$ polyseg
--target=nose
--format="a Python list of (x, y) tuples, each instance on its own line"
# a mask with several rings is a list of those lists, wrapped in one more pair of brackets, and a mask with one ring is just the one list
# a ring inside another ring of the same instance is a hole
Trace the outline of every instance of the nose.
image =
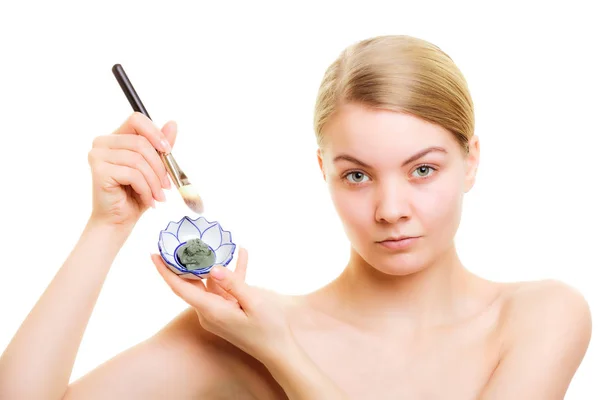
[(375, 218), (377, 222), (386, 222), (392, 224), (404, 219), (408, 219), (410, 215), (409, 189), (398, 182), (387, 182), (385, 185), (381, 185), (376, 192), (375, 207)]

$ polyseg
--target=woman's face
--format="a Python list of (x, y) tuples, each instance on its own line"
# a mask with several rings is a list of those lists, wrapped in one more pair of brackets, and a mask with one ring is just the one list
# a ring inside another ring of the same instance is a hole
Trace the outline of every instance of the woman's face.
[[(325, 127), (323, 148), (318, 151), (319, 164), (327, 182), (333, 202), (354, 249), (369, 265), (387, 274), (402, 275), (413, 273), (425, 267), (453, 246), (453, 240), (460, 221), (463, 194), (472, 188), (478, 163), (479, 149), (477, 137), (471, 138), (469, 155), (465, 156), (455, 138), (444, 128), (407, 114), (381, 110), (373, 110), (357, 104), (347, 104), (340, 109)], [(414, 239), (386, 243), (386, 239), (408, 236)]]

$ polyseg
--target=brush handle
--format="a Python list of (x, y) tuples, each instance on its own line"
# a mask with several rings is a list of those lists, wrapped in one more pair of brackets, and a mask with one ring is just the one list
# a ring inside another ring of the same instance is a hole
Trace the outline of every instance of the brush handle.
[(132, 107), (134, 111), (140, 112), (150, 119), (151, 118), (134, 88), (129, 79), (123, 68), (120, 64), (116, 64), (112, 67), (112, 71), (115, 77)]
[[(120, 64), (115, 64), (112, 68), (113, 73), (120, 86), (132, 107), (134, 111), (142, 113), (151, 120), (151, 118), (134, 88), (123, 68)], [(189, 184), (188, 178), (178, 165), (175, 160), (172, 154), (163, 153), (157, 150), (168, 172), (177, 188)]]

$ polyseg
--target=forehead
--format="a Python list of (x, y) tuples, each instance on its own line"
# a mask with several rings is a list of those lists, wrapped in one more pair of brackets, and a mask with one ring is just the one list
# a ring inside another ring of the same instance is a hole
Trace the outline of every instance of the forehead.
[(456, 151), (459, 147), (450, 132), (440, 126), (406, 113), (383, 110), (377, 110), (357, 104), (347, 104), (340, 107), (324, 128), (325, 141), (323, 146), (332, 153), (347, 152), (366, 159), (389, 154), (393, 154), (397, 157), (409, 156), (429, 146), (438, 146), (446, 148), (448, 152)]

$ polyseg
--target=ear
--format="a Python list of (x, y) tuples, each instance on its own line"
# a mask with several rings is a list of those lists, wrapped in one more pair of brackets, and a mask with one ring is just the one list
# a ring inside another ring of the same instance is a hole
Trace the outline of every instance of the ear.
[(318, 149), (317, 150), (317, 155), (319, 166), (320, 169), (324, 180), (326, 181), (326, 177), (323, 165), (323, 154), (320, 148)]
[(476, 177), (477, 170), (479, 165), (480, 155), (480, 142), (478, 136), (473, 135), (469, 142), (469, 154), (467, 155), (466, 162), (465, 190), (465, 193), (470, 191), (474, 185)]

